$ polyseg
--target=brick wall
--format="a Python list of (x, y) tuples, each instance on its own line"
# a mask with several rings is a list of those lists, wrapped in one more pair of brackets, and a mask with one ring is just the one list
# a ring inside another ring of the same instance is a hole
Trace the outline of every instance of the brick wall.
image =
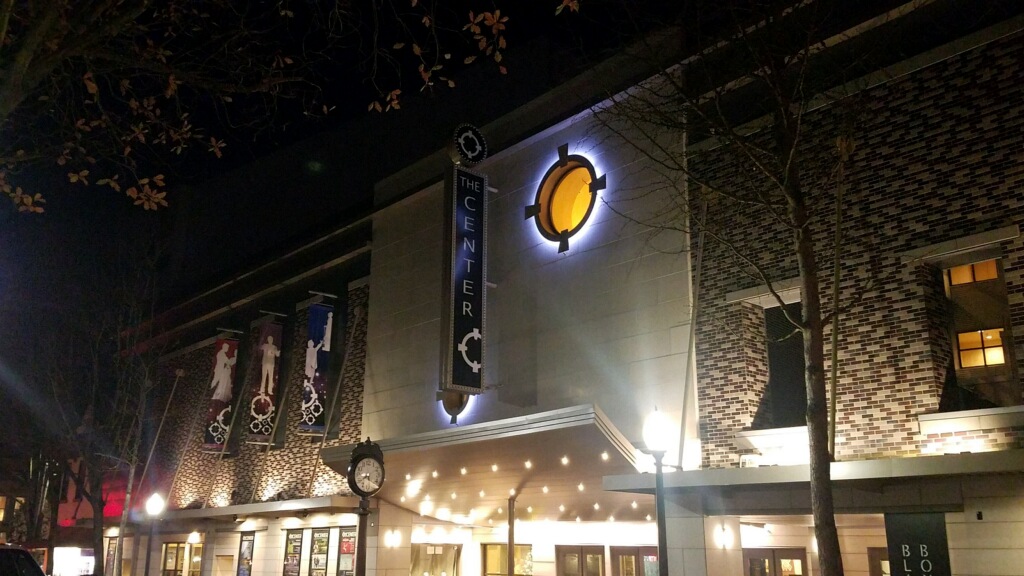
[[(173, 508), (192, 506), (221, 506), (262, 501), (283, 492), (287, 498), (308, 497), (349, 492), (344, 478), (319, 462), (320, 438), (301, 435), (299, 431), (307, 310), (303, 309), (286, 320), (285, 335), (291, 334), (289, 364), (281, 367), (280, 382), (285, 404), (276, 437), (284, 441), (268, 451), (265, 446), (244, 443), (250, 417), (247, 408), (250, 397), (248, 386), (241, 384), (246, 372), (242, 352), (255, 349), (259, 328), (253, 328), (240, 344), (240, 359), (236, 372), (236, 398), (240, 407), (235, 423), (236, 442), (231, 443), (231, 454), (224, 458), (201, 450), (202, 434), (214, 351), (213, 344), (170, 358), (162, 364), (161, 389), (168, 392), (176, 370), (183, 369), (184, 375), (178, 382), (154, 458), (162, 472), (159, 476), (163, 489), (170, 489), (169, 506)], [(328, 440), (323, 447), (355, 443), (360, 439), (366, 346), (366, 325), (369, 285), (351, 288), (348, 294), (348, 319), (345, 354), (332, 354), (328, 384), (334, 387), (345, 356), (341, 393), (336, 402), (337, 438)], [(162, 407), (167, 397), (157, 400)]]
[[(948, 314), (939, 270), (929, 264), (904, 262), (899, 255), (905, 251), (1024, 222), (1024, 37), (1016, 35), (950, 58), (861, 93), (854, 116), (856, 149), (848, 166), (840, 288), (842, 301), (851, 305), (842, 317), (838, 403), (837, 454), (844, 460), (923, 454), (933, 449), (936, 439), (920, 436), (916, 416), (937, 410), (952, 353), (947, 330)], [(758, 363), (764, 343), (763, 328), (751, 327), (757, 307), (742, 303), (725, 304), (725, 294), (761, 284), (725, 246), (710, 241), (705, 251), (700, 290), (702, 313), (698, 329), (698, 370), (704, 466), (736, 467), (739, 453), (732, 440), (737, 431), (751, 428), (768, 374)], [(817, 241), (824, 311), (831, 305), (833, 248), (831, 244), (835, 185), (829, 174), (835, 165), (834, 140), (844, 119), (836, 106), (807, 116), (803, 179), (817, 217), (810, 228)], [(712, 201), (709, 215), (738, 252), (749, 255), (775, 281), (798, 276), (789, 233), (761, 209), (727, 209)], [(1024, 241), (1020, 237), (1001, 244), (1019, 379), (1024, 355)], [(749, 173), (723, 150), (711, 150), (700, 160), (720, 186), (749, 186)], [(992, 448), (1022, 447), (1022, 429), (1000, 429), (971, 433)]]

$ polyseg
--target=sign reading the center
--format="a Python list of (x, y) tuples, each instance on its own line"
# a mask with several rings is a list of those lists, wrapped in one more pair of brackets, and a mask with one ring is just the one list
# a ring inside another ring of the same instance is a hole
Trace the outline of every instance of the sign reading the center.
[(486, 203), (487, 177), (455, 165), (448, 200), (450, 219), (447, 227), (449, 232), (446, 236), (451, 250), (449, 259), (450, 282), (447, 287), (450, 296), (449, 317), (442, 368), (441, 389), (473, 394), (482, 392), (485, 323), (486, 241)]

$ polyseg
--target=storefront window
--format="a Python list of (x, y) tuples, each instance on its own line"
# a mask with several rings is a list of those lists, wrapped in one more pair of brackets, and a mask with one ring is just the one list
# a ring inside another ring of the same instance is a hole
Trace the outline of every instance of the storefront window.
[[(507, 575), (507, 544), (483, 544), (484, 576), (494, 576)], [(532, 546), (526, 545), (515, 545), (514, 566), (515, 576), (533, 576)]]
[(411, 576), (458, 576), (458, 569), (460, 554), (460, 546), (449, 544), (414, 544), (412, 548)]
[(163, 546), (163, 561), (161, 571), (162, 576), (180, 576), (183, 572), (186, 550), (186, 542), (179, 542), (177, 543), (165, 543)]
[(203, 544), (199, 543), (200, 544), (192, 544), (190, 550), (187, 576), (200, 576), (201, 570), (203, 551)]

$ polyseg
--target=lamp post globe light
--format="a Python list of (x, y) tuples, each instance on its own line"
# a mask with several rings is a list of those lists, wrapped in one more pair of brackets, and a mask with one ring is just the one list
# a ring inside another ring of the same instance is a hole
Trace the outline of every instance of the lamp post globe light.
[(672, 432), (672, 424), (668, 417), (655, 407), (654, 411), (648, 415), (643, 424), (642, 436), (648, 452), (654, 457), (656, 482), (655, 492), (656, 506), (656, 515), (658, 542), (658, 558), (659, 576), (668, 576), (667, 541), (665, 511), (663, 472), (663, 459), (668, 447), (668, 440)]
[(150, 568), (151, 556), (153, 542), (155, 535), (155, 528), (157, 519), (164, 510), (166, 504), (164, 498), (158, 493), (153, 493), (147, 500), (145, 504), (145, 510), (150, 519), (150, 528), (149, 537), (147, 544), (144, 569), (143, 576), (148, 576)]

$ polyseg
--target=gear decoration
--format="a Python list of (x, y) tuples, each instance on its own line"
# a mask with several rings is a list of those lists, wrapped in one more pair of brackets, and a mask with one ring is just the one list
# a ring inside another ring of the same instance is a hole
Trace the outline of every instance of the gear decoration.
[(319, 397), (311, 382), (304, 382), (303, 397), (301, 407), (302, 421), (309, 426), (315, 424), (316, 420), (324, 411), (322, 403), (319, 401)]
[(259, 394), (253, 398), (250, 404), (250, 414), (252, 417), (249, 427), (250, 431), (255, 434), (268, 435), (273, 431), (272, 418), (276, 410), (269, 396), (265, 394)]
[(465, 335), (462, 340), (456, 347), (461, 354), (464, 362), (472, 369), (473, 373), (479, 373), (482, 366), (481, 363), (470, 359), (468, 355), (468, 340), (482, 340), (482, 335), (478, 328), (474, 328), (473, 330)]
[(458, 163), (463, 162), (470, 165), (478, 163), (487, 158), (488, 154), (487, 144), (481, 131), (473, 125), (467, 124), (461, 124), (455, 130), (453, 136), (453, 141), (454, 149), (453, 160)]
[(228, 427), (225, 423), (225, 418), (231, 409), (229, 405), (223, 409), (217, 416), (214, 422), (211, 422), (208, 429), (215, 444), (223, 444), (226, 440), (228, 431)]

